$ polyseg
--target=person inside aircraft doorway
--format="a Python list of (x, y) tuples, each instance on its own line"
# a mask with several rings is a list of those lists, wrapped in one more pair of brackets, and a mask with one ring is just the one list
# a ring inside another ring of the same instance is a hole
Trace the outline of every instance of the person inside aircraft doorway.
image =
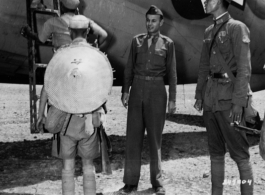
[(228, 185), (232, 178), (225, 178), (225, 160), (226, 148), (228, 148), (231, 157), (237, 165), (240, 177), (235, 180), (239, 184), (242, 195), (253, 195), (253, 176), (252, 167), (250, 162), (249, 145), (245, 132), (241, 132), (235, 131), (231, 124), (235, 122), (242, 123), (246, 123), (243, 117), (243, 108), (247, 106), (248, 96), (251, 93), (250, 88), (251, 65), (250, 54), (250, 34), (249, 30), (245, 24), (237, 20), (235, 20), (229, 15), (228, 10), (231, 0), (205, 0), (206, 13), (212, 15), (214, 23), (205, 30), (204, 38), (199, 67), (198, 78), (195, 97), (196, 101), (194, 107), (199, 111), (203, 110), (203, 117), (207, 132), (208, 138), (208, 142), (211, 164), (212, 195), (219, 195), (223, 194), (223, 186)]
[(122, 94), (121, 101), (125, 108), (128, 108), (126, 140), (126, 150), (124, 176), (123, 181), (126, 185), (119, 190), (124, 193), (129, 193), (137, 190), (140, 175), (141, 159), (141, 155), (144, 135), (146, 128), (150, 153), (150, 167), (151, 183), (154, 190), (157, 194), (165, 194), (165, 190), (163, 186), (161, 164), (161, 152), (162, 134), (164, 126), (166, 114), (167, 96), (164, 80), (166, 75), (169, 83), (169, 92), (168, 113), (174, 113), (176, 109), (176, 85), (177, 81), (176, 72), (175, 46), (173, 41), (169, 38), (161, 34), (160, 31), (164, 21), (162, 11), (155, 6), (151, 6), (146, 15), (146, 23), (147, 33), (139, 34), (133, 38), (127, 65), (124, 72), (124, 81), (122, 89)]
[[(79, 0), (60, 0), (61, 16), (59, 17), (53, 17), (47, 20), (44, 24), (41, 30), (38, 34), (33, 33), (29, 27), (30, 26), (23, 27), (22, 30), (22, 34), (27, 37), (31, 38), (38, 41), (42, 43), (45, 43), (52, 34), (52, 43), (55, 50), (57, 50), (60, 46), (71, 43), (71, 40), (69, 28), (69, 23), (70, 21), (77, 11), (78, 5), (80, 4)], [(108, 36), (106, 31), (96, 23), (92, 20), (90, 19), (89, 25), (90, 31), (89, 29), (89, 34), (93, 34), (98, 37), (97, 38), (97, 46), (100, 47), (105, 41), (107, 37)]]

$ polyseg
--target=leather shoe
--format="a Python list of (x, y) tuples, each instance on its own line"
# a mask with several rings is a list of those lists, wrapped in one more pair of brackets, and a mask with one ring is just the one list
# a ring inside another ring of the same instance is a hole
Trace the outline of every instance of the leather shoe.
[(134, 191), (137, 191), (137, 187), (139, 186), (135, 185), (131, 185), (125, 184), (125, 186), (119, 190), (119, 192), (126, 193), (130, 193)]
[(162, 187), (153, 187), (153, 188), (155, 191), (156, 195), (165, 195), (166, 193), (165, 189)]

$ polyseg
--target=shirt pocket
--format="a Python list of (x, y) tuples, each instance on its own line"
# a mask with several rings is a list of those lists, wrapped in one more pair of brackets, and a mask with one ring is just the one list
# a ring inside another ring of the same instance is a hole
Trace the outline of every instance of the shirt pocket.
[(233, 83), (230, 81), (226, 83), (218, 83), (217, 89), (218, 93), (218, 100), (230, 100), (232, 99), (233, 89)]
[(230, 47), (231, 49), (230, 44), (230, 40), (228, 35), (224, 36), (217, 36), (216, 40), (217, 44), (217, 45), (219, 49), (222, 54), (226, 54), (230, 53)]
[(165, 64), (166, 60), (167, 52), (166, 48), (161, 48), (159, 49), (155, 49), (154, 62), (155, 65), (161, 66)]
[(137, 47), (136, 52), (136, 63), (138, 64), (141, 63), (139, 64), (144, 63), (145, 63), (145, 58), (146, 50), (142, 47)]

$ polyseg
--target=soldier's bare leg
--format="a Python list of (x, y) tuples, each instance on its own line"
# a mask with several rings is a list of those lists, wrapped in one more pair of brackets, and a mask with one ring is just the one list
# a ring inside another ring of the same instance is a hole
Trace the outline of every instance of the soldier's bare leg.
[(75, 164), (75, 159), (63, 159), (62, 179), (62, 194), (65, 195), (74, 195), (75, 193), (75, 183), (74, 178), (75, 168), (74, 170)]
[(96, 195), (96, 183), (95, 174), (95, 170), (93, 162), (93, 160), (89, 159), (82, 159), (83, 167), (83, 187), (84, 195)]

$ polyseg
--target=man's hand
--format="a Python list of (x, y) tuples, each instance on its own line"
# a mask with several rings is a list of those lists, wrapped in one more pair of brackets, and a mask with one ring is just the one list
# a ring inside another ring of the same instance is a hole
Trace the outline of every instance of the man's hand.
[(44, 114), (45, 108), (48, 98), (48, 96), (44, 88), (44, 86), (43, 86), (41, 91), (40, 102), (39, 106), (38, 117), (36, 125), (37, 130), (42, 134), (44, 133), (43, 126), (44, 123), (45, 125), (46, 118)]
[(23, 37), (28, 38), (30, 31), (31, 33), (31, 28), (27, 25), (25, 26), (23, 26), (20, 31), (20, 33)]
[(45, 124), (46, 118), (45, 116), (39, 116), (37, 120), (36, 127), (38, 131), (42, 134), (44, 133), (43, 125)]
[(194, 105), (194, 107), (197, 111), (201, 112), (202, 110), (202, 100), (197, 99)]
[(228, 117), (232, 118), (232, 122), (236, 122), (235, 121), (239, 123), (240, 124), (242, 118), (243, 108), (244, 107), (234, 104), (233, 103), (232, 111), (231, 109), (230, 116)]
[(176, 111), (176, 102), (174, 101), (169, 101), (168, 104), (168, 110), (169, 114), (174, 114)]
[(123, 106), (127, 109), (129, 97), (129, 93), (123, 93), (121, 99)]

